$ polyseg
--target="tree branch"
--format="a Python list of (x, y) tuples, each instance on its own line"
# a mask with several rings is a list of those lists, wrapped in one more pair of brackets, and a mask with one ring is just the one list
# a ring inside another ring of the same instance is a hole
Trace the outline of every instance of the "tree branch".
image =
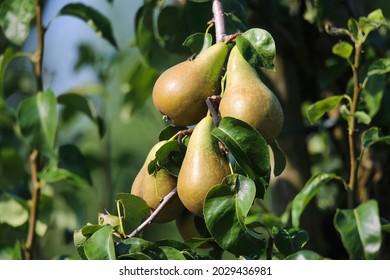
[(214, 17), (216, 40), (217, 42), (221, 42), (224, 41), (224, 37), (226, 36), (225, 24), (223, 8), (222, 4), (222, 0), (213, 0), (212, 9), (212, 10)]
[(136, 236), (149, 225), (153, 222), (153, 221), (160, 213), (168, 202), (176, 195), (177, 195), (177, 188), (174, 188), (172, 191), (165, 196), (160, 204), (153, 212), (149, 217), (148, 219), (147, 219), (138, 227), (131, 233), (126, 237), (130, 238), (134, 237)]
[[(32, 203), (30, 213), (29, 223), (27, 236), (25, 246), (25, 259), (30, 260), (34, 258), (33, 254), (35, 243), (36, 235), (35, 237), (36, 226), (38, 215), (40, 192), (41, 188), (40, 181), (38, 177), (39, 168), (40, 154), (38, 150), (33, 150), (29, 157), (31, 173), (32, 191)], [(34, 71), (36, 82), (37, 92), (41, 91), (43, 90), (42, 67), (44, 47), (44, 38), (45, 30), (42, 24), (42, 0), (36, 0), (35, 3), (36, 17), (37, 35), (38, 39), (37, 46), (37, 52), (33, 55)]]

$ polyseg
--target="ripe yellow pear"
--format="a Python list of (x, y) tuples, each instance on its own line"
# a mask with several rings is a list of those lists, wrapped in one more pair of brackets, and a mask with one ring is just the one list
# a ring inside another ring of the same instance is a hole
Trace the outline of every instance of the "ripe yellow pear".
[[(144, 164), (133, 182), (131, 190), (131, 194), (136, 195), (145, 200), (151, 210), (154, 211), (160, 204), (163, 198), (177, 186), (177, 178), (168, 173), (165, 169), (161, 169), (154, 174), (149, 174), (147, 168), (150, 161), (154, 160), (156, 153), (161, 146), (167, 142), (165, 141), (161, 141), (152, 148), (147, 157)], [(175, 195), (159, 214), (154, 221), (158, 223), (165, 223), (176, 219), (185, 209), (177, 195)]]
[(177, 188), (180, 200), (188, 210), (194, 214), (202, 217), (204, 201), (208, 191), (215, 185), (219, 184), (230, 172), (229, 164), (225, 154), (220, 150), (217, 139), (211, 135), (211, 131), (214, 127), (213, 121), (211, 116), (207, 115), (196, 126), (189, 141), (188, 147), (178, 176), (178, 183)]
[(231, 51), (228, 61), (226, 76), (226, 86), (219, 107), (221, 117), (233, 117), (241, 120), (247, 123), (256, 129), (264, 138), (268, 144), (271, 144), (279, 135), (283, 126), (284, 120), (284, 115), (280, 104), (277, 98), (269, 88), (263, 83), (255, 70), (243, 57), (236, 46)]
[(153, 101), (155, 106), (160, 112), (168, 117), (175, 125), (182, 126), (194, 125), (200, 121), (207, 113), (207, 107), (205, 101), (207, 97), (217, 94), (220, 84), (220, 77), (222, 68), (229, 50), (228, 46), (224, 42), (219, 42), (202, 52), (192, 60), (188, 60), (180, 63), (168, 69), (160, 75), (155, 84), (153, 90)]

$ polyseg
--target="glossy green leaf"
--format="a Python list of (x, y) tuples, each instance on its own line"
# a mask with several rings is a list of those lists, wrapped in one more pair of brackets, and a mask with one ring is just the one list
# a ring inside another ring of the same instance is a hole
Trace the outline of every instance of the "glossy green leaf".
[(331, 110), (337, 106), (345, 96), (343, 95), (335, 95), (337, 96), (332, 96), (316, 102), (313, 104), (309, 105), (306, 111), (307, 117), (310, 122), (313, 123), (320, 119), (325, 113)]
[(30, 22), (35, 16), (35, 1), (27, 0), (5, 0), (0, 6), (0, 25), (2, 29), (5, 36), (13, 43), (17, 45), (22, 45), (29, 33), (30, 29)]
[(353, 46), (350, 44), (346, 42), (339, 42), (334, 45), (332, 49), (333, 54), (337, 55), (344, 59), (349, 60), (350, 57), (353, 51)]
[(370, 200), (351, 210), (337, 210), (334, 220), (335, 226), (340, 235), (344, 246), (352, 259), (364, 259), (368, 260), (375, 259), (379, 254), (382, 240), (381, 231), (381, 226), (379, 216), (378, 203), (374, 200)]
[(113, 228), (110, 226), (105, 226), (96, 231), (85, 243), (84, 247), (84, 251), (86, 256), (89, 260), (112, 260), (116, 259), (115, 252), (113, 237)]
[(385, 142), (390, 145), (390, 135), (384, 136), (383, 136), (378, 127), (373, 127), (363, 132), (362, 137), (362, 144), (364, 148), (366, 148), (376, 143), (381, 142)]
[(222, 248), (236, 255), (248, 255), (257, 253), (265, 247), (265, 242), (259, 234), (248, 228), (245, 224), (245, 218), (247, 215), (255, 197), (256, 188), (252, 180), (241, 175), (233, 174), (225, 178), (221, 184), (215, 186), (209, 191), (205, 200), (204, 209), (204, 216), (207, 228), (214, 239)]
[(320, 173), (312, 177), (305, 185), (295, 197), (292, 203), (291, 216), (292, 214), (292, 224), (295, 228), (299, 228), (299, 221), (300, 217), (304, 210), (307, 205), (318, 192), (321, 187), (325, 186), (328, 181), (332, 180), (336, 180), (340, 181), (344, 183), (343, 179), (335, 174)]
[(154, 260), (165, 260), (168, 258), (167, 257), (162, 249), (154, 243), (140, 238), (132, 237), (134, 238), (129, 238), (122, 241), (122, 242), (117, 245), (116, 249), (119, 255), (131, 254), (140, 253), (147, 255), (149, 257)]
[(356, 19), (352, 18), (351, 17), (348, 21), (348, 27), (351, 33), (351, 39), (355, 42), (361, 42), (362, 38), (361, 37), (361, 33), (359, 27), (359, 25)]
[(160, 132), (159, 137), (159, 141), (169, 140), (170, 139), (174, 136), (179, 132), (188, 128), (184, 126), (180, 126), (168, 125)]
[(57, 127), (57, 102), (54, 93), (50, 90), (46, 90), (46, 92), (40, 93), (21, 102), (17, 111), (17, 116), (19, 127), (24, 138), (31, 148), (35, 149), (48, 156), (54, 156), (54, 145)]
[(195, 33), (186, 38), (187, 39), (183, 42), (183, 46), (185, 46), (191, 49), (191, 51), (195, 54), (199, 54), (203, 51), (210, 47), (212, 44), (212, 35), (208, 33), (204, 34), (205, 33)]
[(324, 260), (325, 258), (315, 252), (306, 250), (301, 250), (297, 252), (290, 255), (285, 258), (285, 260)]
[(268, 147), (263, 137), (252, 127), (243, 121), (230, 117), (226, 117), (221, 120), (219, 127), (212, 129), (212, 135), (224, 144), (235, 159), (237, 163), (247, 176), (256, 182), (257, 191), (255, 196), (262, 198), (265, 192), (265, 186), (257, 183), (260, 177), (268, 177), (270, 172), (270, 159)]
[(128, 235), (147, 219), (150, 215), (150, 210), (148, 206), (144, 200), (134, 195), (126, 193), (118, 193), (116, 201), (121, 212), (120, 214), (121, 220), (122, 229), (124, 234)]
[(238, 48), (240, 52), (252, 67), (258, 68), (262, 68), (268, 70), (275, 70), (274, 61), (275, 61), (276, 53), (275, 43), (273, 38), (269, 32), (263, 29), (257, 28), (252, 28), (245, 32), (241, 35), (236, 38), (236, 43)]
[(97, 231), (102, 228), (104, 227), (100, 225), (88, 224), (81, 228), (81, 232), (83, 236), (89, 237)]
[(117, 46), (109, 19), (100, 12), (94, 8), (81, 3), (70, 3), (61, 8), (57, 16), (61, 16), (65, 15), (77, 17), (87, 23), (97, 34), (105, 39), (109, 42), (115, 47)]
[(274, 141), (270, 146), (272, 150), (274, 159), (274, 170), (273, 172), (275, 176), (279, 176), (284, 170), (286, 166), (287, 161), (285, 156), (283, 152), (276, 141)]
[(274, 237), (274, 242), (277, 249), (283, 254), (287, 256), (292, 254), (302, 249), (309, 239), (308, 233), (304, 230), (303, 229), (291, 228), (281, 228)]
[(378, 59), (373, 62), (369, 67), (367, 72), (367, 76), (378, 75), (382, 75), (387, 73), (390, 72), (390, 58), (381, 58), (383, 59)]
[(18, 197), (6, 193), (0, 194), (0, 224), (5, 223), (11, 226), (15, 227), (19, 227), (27, 222), (29, 216), (29, 212), (27, 208)]
[(79, 111), (83, 113), (91, 119), (96, 125), (98, 129), (100, 137), (103, 137), (105, 132), (105, 126), (102, 118), (97, 113), (95, 105), (88, 99), (86, 97), (79, 94), (73, 93), (66, 93), (66, 94), (59, 95), (57, 99), (58, 103), (74, 109)]
[(186, 148), (185, 147), (181, 147), (176, 139), (169, 141), (162, 145), (156, 153), (155, 159), (150, 162), (148, 166), (148, 171), (150, 175), (157, 171), (163, 168), (167, 170), (170, 174), (177, 177), (180, 170), (181, 166), (184, 156), (184, 151), (181, 150)]

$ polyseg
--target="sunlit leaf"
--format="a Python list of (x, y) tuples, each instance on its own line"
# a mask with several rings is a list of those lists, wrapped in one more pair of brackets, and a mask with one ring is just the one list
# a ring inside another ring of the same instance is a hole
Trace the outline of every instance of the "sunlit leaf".
[(378, 75), (386, 74), (386, 73), (390, 72), (390, 58), (381, 58), (383, 59), (378, 59), (373, 62), (369, 67), (367, 72), (367, 76)]
[(145, 255), (154, 260), (165, 260), (168, 258), (167, 257), (163, 250), (158, 246), (154, 243), (140, 238), (132, 237), (134, 238), (129, 238), (124, 240), (116, 246), (116, 252), (117, 250), (119, 256), (122, 255), (141, 253)]
[(384, 136), (383, 136), (378, 127), (373, 127), (363, 132), (362, 137), (362, 144), (364, 148), (366, 148), (376, 143), (381, 142), (385, 142), (390, 145), (390, 135)]
[(336, 214), (334, 218), (334, 223), (337, 230), (340, 233), (343, 244), (352, 259), (375, 259), (379, 254), (382, 240), (378, 206), (377, 201), (373, 200), (369, 200), (352, 210), (337, 210)]
[(100, 12), (94, 8), (81, 3), (70, 3), (61, 8), (57, 16), (67, 15), (76, 17), (82, 20), (88, 24), (97, 34), (105, 39), (109, 42), (115, 47), (117, 46), (109, 19)]
[(168, 260), (186, 260), (185, 256), (178, 250), (174, 248), (166, 246), (160, 246), (160, 247), (163, 251), (167, 257)]
[(0, 25), (3, 30), (5, 36), (13, 43), (17, 45), (22, 45), (29, 33), (30, 29), (30, 22), (35, 16), (35, 1), (27, 0), (5, 0), (0, 6)]
[(265, 240), (258, 234), (245, 225), (245, 217), (246, 217), (255, 197), (256, 188), (252, 180), (241, 175), (233, 174), (225, 178), (222, 183), (214, 187), (209, 191), (205, 200), (204, 209), (204, 216), (208, 230), (217, 243), (224, 249), (236, 255), (249, 255), (259, 252), (265, 245)]
[(359, 123), (370, 124), (371, 120), (371, 118), (366, 112), (362, 111), (356, 111), (354, 115), (355, 115), (356, 119), (358, 122)]
[(387, 23), (386, 18), (385, 18), (381, 9), (376, 9), (367, 16), (368, 19), (373, 22), (379, 24), (383, 25)]
[(325, 113), (331, 110), (336, 107), (345, 96), (343, 95), (335, 95), (337, 96), (332, 96), (316, 102), (308, 107), (306, 112), (308, 119), (311, 123), (313, 123), (320, 119)]
[(352, 18), (351, 17), (348, 21), (348, 27), (351, 33), (352, 37), (351, 37), (354, 42), (361, 42), (361, 34), (359, 29), (359, 25), (356, 19)]
[(336, 180), (340, 181), (344, 183), (343, 179), (335, 174), (320, 173), (312, 177), (305, 185), (295, 197), (292, 203), (292, 207), (291, 211), (292, 217), (292, 224), (295, 228), (299, 228), (299, 222), (300, 217), (307, 205), (318, 192), (321, 187), (325, 186), (328, 181), (332, 180)]
[(263, 29), (257, 28), (252, 28), (245, 32), (241, 35), (236, 38), (236, 43), (238, 48), (240, 52), (252, 67), (258, 68), (262, 68), (268, 70), (275, 70), (274, 61), (275, 61), (276, 53), (275, 43), (273, 38), (269, 32)]
[(27, 222), (29, 216), (29, 212), (26, 206), (22, 203), (21, 199), (15, 196), (6, 193), (0, 194), (0, 224), (5, 223), (11, 226), (15, 227), (19, 227)]
[(116, 259), (115, 252), (113, 237), (113, 228), (110, 226), (105, 226), (96, 231), (85, 243), (84, 247), (84, 251), (86, 256), (89, 260), (112, 260)]
[(40, 93), (21, 102), (17, 111), (17, 116), (19, 127), (24, 138), (31, 147), (50, 157), (54, 155), (54, 145), (57, 128), (57, 102), (54, 93), (50, 90), (44, 91), (46, 92)]
[(350, 44), (346, 42), (339, 42), (333, 46), (332, 51), (334, 54), (339, 56), (344, 59), (349, 60), (350, 57), (353, 51), (353, 46)]

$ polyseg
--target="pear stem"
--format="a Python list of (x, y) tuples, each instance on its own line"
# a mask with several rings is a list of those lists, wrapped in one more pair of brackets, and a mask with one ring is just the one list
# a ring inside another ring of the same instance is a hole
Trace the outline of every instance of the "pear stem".
[(206, 99), (206, 103), (208, 107), (208, 109), (213, 119), (214, 124), (217, 128), (219, 124), (219, 123), (221, 119), (219, 115), (218, 116), (218, 111), (215, 109), (213, 101), (216, 99), (213, 97), (209, 97)]
[(213, 0), (212, 10), (214, 17), (216, 40), (218, 42), (223, 42), (226, 35), (225, 24), (224, 13), (223, 9), (222, 0)]
[(168, 202), (176, 195), (177, 195), (177, 187), (176, 187), (169, 193), (164, 197), (160, 204), (146, 220), (131, 233), (126, 237), (130, 238), (135, 237), (149, 225), (153, 222), (153, 221), (160, 213)]

